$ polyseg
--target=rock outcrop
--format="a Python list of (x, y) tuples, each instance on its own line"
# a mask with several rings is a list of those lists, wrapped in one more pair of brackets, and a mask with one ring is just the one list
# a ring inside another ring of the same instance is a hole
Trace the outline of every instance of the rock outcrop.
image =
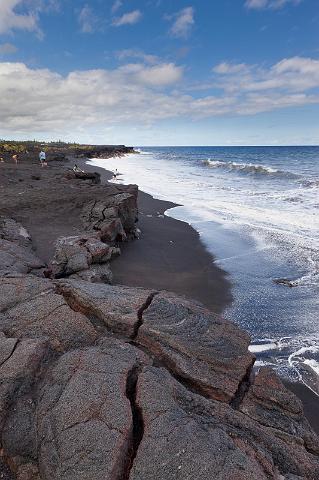
[(90, 283), (73, 279), (51, 280), (21, 274), (0, 278), (0, 427), (4, 478), (23, 480), (156, 480), (196, 478), (200, 480), (221, 479), (278, 480), (319, 479), (319, 441), (303, 415), (301, 403), (283, 385), (271, 370), (262, 368), (256, 376), (250, 372), (254, 359), (248, 351), (249, 337), (232, 324), (216, 316), (200, 305), (166, 292)]
[(137, 206), (137, 199), (138, 189), (136, 185), (132, 185), (128, 187), (126, 192), (116, 194), (108, 197), (104, 200), (93, 200), (84, 206), (82, 213), (82, 220), (85, 230), (90, 231), (100, 231), (101, 239), (107, 242), (122, 241), (134, 236), (136, 231), (136, 224), (138, 215)]
[(42, 273), (41, 270), (45, 265), (32, 251), (32, 246), (31, 239), (25, 228), (14, 220), (9, 218), (0, 217), (0, 277), (3, 276), (12, 274), (13, 272), (18, 273)]
[[(94, 283), (112, 283), (112, 274), (109, 263), (113, 257), (121, 253), (117, 243), (136, 237), (138, 233), (136, 226), (137, 216), (137, 186), (130, 186), (127, 191), (108, 196), (105, 200), (92, 200), (83, 206), (81, 217), (85, 234), (58, 238), (55, 243), (55, 253), (47, 271), (46, 275), (52, 278), (63, 278), (67, 277), (85, 280)], [(19, 267), (18, 271), (22, 273), (29, 273), (26, 268)]]
[[(111, 283), (112, 279), (111, 271), (109, 266), (109, 262), (113, 256), (120, 254), (120, 250), (101, 241), (98, 234), (84, 234), (81, 236), (63, 237), (56, 240), (56, 248), (54, 258), (50, 265), (50, 273), (53, 278), (58, 278), (70, 276), (98, 282)], [(101, 268), (101, 263), (105, 267)], [(98, 264), (100, 268), (96, 268)]]

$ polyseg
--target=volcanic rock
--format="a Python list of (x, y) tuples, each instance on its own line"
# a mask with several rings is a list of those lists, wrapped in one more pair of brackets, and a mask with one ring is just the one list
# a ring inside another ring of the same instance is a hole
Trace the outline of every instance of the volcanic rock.
[(129, 478), (133, 480), (149, 479), (156, 480), (197, 478), (195, 480), (222, 479), (254, 480), (313, 479), (319, 478), (319, 466), (318, 457), (309, 452), (298, 438), (290, 437), (289, 441), (281, 436), (279, 431), (262, 425), (224, 403), (206, 399), (191, 392), (175, 380), (163, 369), (147, 367), (138, 378), (136, 405), (140, 410), (143, 421), (144, 434)]
[(35, 270), (40, 269), (44, 267), (44, 263), (39, 259), (27, 248), (19, 245), (10, 241), (4, 239), (0, 239), (0, 276), (10, 275), (14, 272), (19, 273), (29, 273)]
[(84, 345), (92, 343), (97, 336), (96, 332), (94, 328), (84, 315), (77, 312), (72, 311), (61, 296), (50, 292), (49, 294), (42, 296), (19, 305), (7, 311), (5, 315), (5, 320), (0, 322), (0, 327), (6, 334), (19, 336), (21, 338), (47, 338), (50, 342), (53, 348), (62, 351), (66, 350), (77, 345)]
[(89, 269), (78, 272), (69, 276), (70, 279), (74, 279), (81, 280), (94, 283), (101, 283), (112, 284), (113, 276), (109, 263), (101, 265), (91, 265)]
[[(33, 278), (28, 282), (22, 277), (23, 278), (9, 279), (10, 283), (6, 284), (6, 279), (0, 279), (0, 290), (3, 285), (5, 291), (12, 293), (13, 297), (1, 301), (0, 295), (0, 312), (3, 311), (3, 315), (0, 318), (0, 331), (4, 332), (7, 336), (18, 338), (39, 338), (49, 340), (51, 347), (59, 351), (63, 351), (76, 346), (91, 344), (97, 337), (97, 333), (91, 323), (85, 316), (78, 312), (74, 312), (67, 304), (62, 296), (57, 294), (52, 291), (53, 285), (46, 280), (42, 280)], [(15, 297), (15, 291), (19, 294)]]
[(40, 259), (36, 257), (32, 251), (32, 244), (30, 235), (25, 228), (13, 219), (4, 217), (0, 217), (0, 277), (12, 274), (13, 273), (38, 273), (44, 267), (44, 263)]
[(317, 437), (309, 431), (309, 425), (303, 414), (303, 409), (301, 401), (291, 392), (287, 390), (279, 378), (271, 368), (266, 367), (261, 368), (243, 401), (240, 410), (261, 424), (289, 434), (283, 438), (293, 437), (296, 442), (299, 438), (300, 443), (305, 445), (308, 450), (319, 454), (319, 445)]
[(0, 278), (0, 401), (0, 430), (3, 453), (7, 464), (2, 469), (8, 479), (29, 480), (158, 480), (195, 478), (199, 480), (298, 480), (316, 480), (319, 476), (319, 441), (304, 417), (301, 404), (269, 368), (261, 369), (255, 377), (249, 375), (254, 359), (248, 352), (249, 337), (234, 325), (216, 316), (201, 305), (170, 293), (66, 279), (53, 282), (30, 275), (19, 275), (15, 277)]
[[(35, 375), (40, 368), (42, 362), (46, 354), (47, 345), (45, 341), (41, 340), (29, 339), (18, 341), (15, 338), (16, 343), (15, 347), (12, 351), (10, 356), (0, 365), (0, 426), (3, 427), (3, 423), (7, 418), (7, 413), (11, 406), (12, 402), (17, 402), (20, 396), (29, 391), (34, 380)], [(12, 435), (19, 434), (19, 429), (16, 431), (11, 431)], [(3, 342), (3, 337), (0, 343), (0, 346)]]
[[(88, 270), (92, 264), (102, 264), (110, 261), (113, 256), (119, 254), (120, 250), (101, 241), (98, 235), (88, 234), (90, 235), (85, 234), (81, 236), (64, 237), (60, 238), (56, 241), (56, 248), (54, 258), (51, 263), (50, 268), (53, 278), (58, 278), (67, 276)], [(90, 278), (90, 273), (83, 276), (79, 275), (81, 278)], [(94, 274), (92, 271), (92, 276), (98, 277), (96, 270)]]
[(38, 296), (53, 290), (53, 285), (49, 280), (37, 278), (37, 277), (29, 275), (18, 275), (14, 276), (12, 275), (4, 278), (0, 278), (0, 312), (4, 312), (13, 307), (24, 302), (26, 302)]
[(32, 246), (31, 238), (29, 234), (25, 228), (20, 224), (14, 220), (10, 218), (0, 217), (0, 238), (17, 244), (23, 247), (31, 248)]
[(136, 185), (129, 185), (126, 192), (120, 192), (114, 195), (108, 197), (104, 200), (93, 200), (84, 206), (82, 213), (82, 220), (85, 229), (89, 231), (101, 231), (103, 240), (108, 241), (123, 240), (128, 236), (134, 235), (138, 213), (137, 210), (137, 198), (138, 190)]
[(143, 315), (143, 323), (138, 333), (137, 342), (145, 347), (171, 371), (206, 396), (219, 400), (229, 402), (234, 398), (241, 384), (249, 375), (255, 359), (248, 351), (250, 340), (248, 335), (233, 324), (221, 318), (199, 305), (169, 293), (161, 293), (156, 295), (150, 306)]
[(134, 336), (140, 322), (143, 308), (147, 306), (154, 293), (152, 291), (140, 288), (134, 288), (122, 286), (114, 286), (69, 280), (65, 281), (61, 280), (56, 282), (58, 291), (62, 293), (74, 310), (81, 312), (89, 316), (95, 316), (105, 327), (113, 332), (125, 335), (128, 339)]
[(134, 372), (146, 358), (139, 350), (127, 344), (120, 343), (113, 339), (112, 341), (105, 340), (100, 346), (68, 353), (61, 357), (49, 374), (40, 392), (41, 399), (37, 410), (39, 441), (39, 461), (41, 477), (44, 480), (106, 480), (124, 479), (133, 440), (133, 420), (130, 401), (127, 395), (127, 386)]

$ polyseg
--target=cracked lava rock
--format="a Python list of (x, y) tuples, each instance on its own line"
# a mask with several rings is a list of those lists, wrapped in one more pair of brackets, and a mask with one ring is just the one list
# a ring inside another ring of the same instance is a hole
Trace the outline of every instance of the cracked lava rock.
[[(250, 339), (247, 334), (197, 303), (167, 292), (96, 283), (72, 277), (53, 280), (40, 277), (43, 265), (33, 254), (28, 233), (14, 221), (0, 221), (0, 258), (4, 259), (0, 273), (0, 478), (11, 480), (253, 480), (317, 480), (319, 476), (319, 440), (304, 416), (301, 402), (286, 388), (271, 369), (265, 367), (253, 373), (254, 357), (248, 350)], [(64, 270), (78, 247), (81, 256), (92, 260), (109, 258), (109, 249), (95, 233), (67, 239), (69, 256), (62, 254)], [(92, 230), (110, 227), (104, 220), (106, 209), (104, 204), (95, 203), (90, 206), (86, 219)], [(120, 214), (126, 229), (133, 228), (133, 217), (123, 205)]]
[[(270, 369), (264, 368), (246, 381), (255, 359), (248, 351), (249, 337), (236, 327), (213, 314), (201, 305), (169, 293), (65, 279), (53, 281), (22, 273), (0, 278), (0, 384), (2, 455), (4, 478), (16, 478), (20, 480), (69, 480), (256, 479), (319, 479), (319, 442), (304, 416), (300, 402), (281, 382)], [(243, 391), (240, 387), (244, 381), (247, 385)]]

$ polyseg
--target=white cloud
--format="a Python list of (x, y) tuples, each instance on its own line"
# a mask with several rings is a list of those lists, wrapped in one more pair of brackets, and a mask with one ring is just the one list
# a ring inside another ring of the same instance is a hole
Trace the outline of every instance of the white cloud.
[(98, 19), (91, 8), (90, 8), (88, 4), (86, 4), (80, 11), (78, 15), (78, 20), (80, 27), (82, 33), (93, 33), (97, 27), (98, 25)]
[(183, 72), (182, 67), (178, 67), (172, 63), (168, 63), (166, 64), (162, 64), (150, 67), (146, 67), (142, 65), (138, 65), (137, 68), (133, 66), (134, 70), (135, 78), (141, 83), (152, 86), (164, 86), (173, 84), (177, 82), (182, 78)]
[(285, 108), (298, 107), (310, 104), (319, 104), (319, 60), (299, 57), (293, 57), (279, 62), (267, 69), (254, 65), (248, 65), (224, 63), (222, 68), (214, 68), (214, 80), (210, 88), (220, 87), (220, 94), (196, 94), (190, 90), (185, 94), (184, 83), (179, 83), (183, 77), (183, 68), (172, 63), (160, 63), (153, 65), (138, 63), (131, 63), (112, 70), (91, 70), (70, 72), (66, 77), (47, 69), (32, 69), (21, 63), (0, 63), (0, 130), (12, 137), (17, 133), (28, 135), (47, 132), (47, 137), (65, 137), (66, 133), (79, 137), (86, 130), (93, 130), (99, 134), (108, 128), (124, 125), (133, 125), (137, 128), (168, 118), (181, 118), (194, 119), (224, 115), (248, 115)]
[(259, 10), (268, 8), (270, 9), (274, 9), (274, 10), (282, 8), (286, 5), (289, 4), (298, 5), (303, 0), (246, 0), (245, 5), (248, 9), (254, 9)]
[(122, 16), (116, 19), (114, 19), (112, 25), (117, 27), (125, 25), (129, 25), (136, 24), (142, 18), (142, 14), (140, 10), (134, 10), (134, 11), (123, 14)]
[(114, 13), (120, 9), (123, 4), (124, 3), (120, 0), (115, 0), (115, 2), (113, 4), (111, 9), (112, 13)]
[(60, 6), (59, 0), (0, 0), (0, 34), (5, 34), (10, 33), (15, 30), (24, 30), (32, 32), (36, 32), (41, 39), (43, 35), (39, 26), (39, 17), (41, 13), (47, 13), (51, 11), (58, 11)]
[(180, 11), (176, 14), (169, 18), (174, 19), (174, 22), (170, 30), (170, 32), (173, 36), (181, 38), (186, 38), (189, 34), (195, 22), (194, 19), (194, 7), (186, 7)]
[(24, 3), (24, 0), (1, 0), (0, 5), (0, 34), (4, 34), (17, 29), (32, 31), (36, 31), (38, 27), (37, 24), (38, 19), (37, 14), (33, 9), (29, 9), (29, 10), (26, 14), (22, 14), (16, 13), (16, 7), (20, 6)]
[(225, 90), (234, 92), (237, 91), (248, 91), (252, 92), (274, 90), (283, 90), (289, 92), (303, 92), (310, 89), (319, 87), (319, 60), (310, 58), (296, 56), (286, 59), (284, 59), (267, 69), (255, 65), (235, 64), (222, 63), (214, 67), (213, 71), (220, 75), (219, 85)]
[(13, 54), (17, 52), (17, 47), (14, 45), (10, 43), (3, 43), (5, 44), (0, 44), (0, 55), (8, 55)]

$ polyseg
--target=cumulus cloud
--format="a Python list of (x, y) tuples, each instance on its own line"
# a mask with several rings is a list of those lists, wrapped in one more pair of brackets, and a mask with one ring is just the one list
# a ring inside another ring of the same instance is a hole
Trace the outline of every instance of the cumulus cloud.
[[(1, 87), (0, 106), (0, 127), (2, 131), (14, 136), (16, 132), (27, 134), (46, 132), (48, 137), (57, 136), (65, 137), (66, 133), (74, 134), (88, 129), (100, 133), (116, 125), (129, 124), (138, 127), (168, 118), (190, 118), (194, 119), (222, 115), (252, 115), (281, 108), (297, 107), (312, 104), (319, 104), (319, 60), (300, 57), (285, 58), (267, 69), (254, 65), (224, 63), (216, 67), (213, 71), (214, 76), (211, 88), (214, 94), (200, 94), (184, 88), (183, 77), (183, 68), (172, 63), (159, 63), (154, 65), (139, 63), (131, 63), (112, 70), (103, 69), (71, 72), (66, 77), (48, 69), (32, 69), (21, 63), (0, 63), (0, 83)], [(216, 86), (220, 87), (220, 93), (216, 95)]]
[(17, 47), (14, 45), (10, 43), (3, 43), (5, 44), (0, 44), (0, 55), (8, 55), (13, 54), (17, 52)]
[(283, 8), (285, 5), (289, 4), (298, 5), (303, 0), (246, 0), (245, 5), (248, 9), (257, 9), (255, 10), (267, 9), (267, 8), (276, 10), (277, 9)]
[(142, 19), (142, 14), (140, 10), (133, 10), (135, 11), (125, 13), (120, 17), (116, 19), (113, 20), (112, 25), (117, 27), (125, 25), (130, 25), (135, 24), (140, 21), (141, 17)]
[(282, 90), (290, 92), (303, 92), (310, 89), (319, 87), (319, 60), (310, 58), (296, 56), (286, 59), (284, 59), (267, 69), (255, 65), (235, 64), (222, 63), (214, 67), (212, 70), (220, 76), (219, 84), (224, 90), (231, 91), (248, 91), (252, 92), (274, 90)]
[(194, 17), (194, 7), (186, 7), (170, 18), (174, 18), (174, 22), (170, 30), (171, 35), (175, 37), (182, 38), (186, 38), (189, 34), (193, 25), (195, 24)]

